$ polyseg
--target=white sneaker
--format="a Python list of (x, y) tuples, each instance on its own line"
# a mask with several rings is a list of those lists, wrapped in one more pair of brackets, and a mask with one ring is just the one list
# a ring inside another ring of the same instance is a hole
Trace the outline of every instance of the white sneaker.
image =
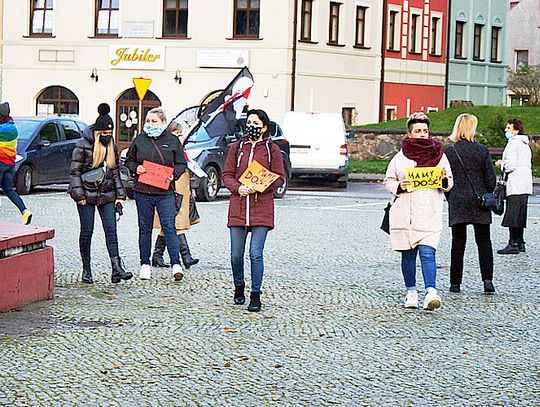
[(441, 307), (442, 301), (440, 297), (435, 289), (428, 289), (428, 291), (425, 296), (423, 308), (426, 310), (433, 310), (437, 309)]
[(407, 308), (418, 308), (418, 295), (417, 291), (415, 291), (409, 290), (411, 291), (407, 291), (407, 295), (405, 299), (405, 302), (404, 307)]
[(142, 265), (141, 266), (140, 272), (139, 276), (141, 280), (149, 280), (151, 277), (152, 270), (150, 265), (146, 264)]
[(184, 276), (183, 271), (180, 265), (178, 264), (174, 264), (172, 267), (172, 273), (175, 281), (179, 281), (183, 279)]

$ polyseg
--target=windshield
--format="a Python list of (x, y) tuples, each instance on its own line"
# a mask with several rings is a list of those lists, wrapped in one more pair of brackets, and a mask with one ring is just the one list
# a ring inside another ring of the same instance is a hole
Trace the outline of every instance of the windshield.
[(29, 120), (21, 120), (15, 119), (14, 122), (18, 132), (18, 140), (29, 140), (41, 123), (41, 121)]

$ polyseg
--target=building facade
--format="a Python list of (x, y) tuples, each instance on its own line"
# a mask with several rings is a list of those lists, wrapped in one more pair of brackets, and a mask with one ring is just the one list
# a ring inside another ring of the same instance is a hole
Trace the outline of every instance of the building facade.
[(385, 17), (383, 26), (384, 40), (382, 83), (381, 89), (382, 99), (380, 110), (380, 120), (386, 120), (407, 117), (413, 112), (420, 111), (428, 112), (442, 110), (444, 105), (446, 42), (446, 32), (448, 8), (447, 0), (386, 0), (384, 13)]
[(506, 71), (508, 67), (506, 61), (506, 35), (509, 0), (451, 0), (449, 35), (449, 55), (446, 102), (449, 107), (453, 101), (471, 101), (476, 105), (503, 105), (506, 101)]
[(525, 66), (540, 64), (540, 0), (523, 0), (519, 1), (511, 1), (508, 19), (508, 34), (507, 59), (510, 69), (514, 71)]
[[(378, 0), (349, 0), (337, 2), (318, 0), (272, 0), (77, 0), (3, 0), (3, 14), (11, 17), (3, 21), (2, 99), (10, 101), (14, 115), (75, 115), (90, 123), (96, 118), (96, 106), (103, 101), (109, 103), (116, 118), (118, 142), (128, 143), (136, 133), (142, 116), (152, 107), (162, 105), (170, 118), (184, 108), (198, 104), (207, 93), (225, 87), (243, 66), (250, 67), (255, 83), (249, 102), (250, 106), (265, 109), (278, 123), (288, 109), (341, 112), (351, 124), (377, 122), (380, 71), (381, 11)], [(139, 102), (132, 80), (141, 77), (152, 80), (139, 112)]]

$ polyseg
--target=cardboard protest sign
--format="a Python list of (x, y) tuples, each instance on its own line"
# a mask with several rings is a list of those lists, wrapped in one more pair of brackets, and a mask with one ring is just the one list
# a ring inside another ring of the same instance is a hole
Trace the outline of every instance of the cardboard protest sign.
[(242, 175), (239, 180), (242, 184), (249, 187), (253, 187), (257, 192), (263, 192), (280, 176), (272, 172), (267, 169), (255, 160), (251, 164)]
[(144, 160), (142, 165), (146, 170), (146, 172), (139, 175), (138, 178), (138, 182), (156, 187), (161, 189), (168, 190), (171, 180), (173, 173), (173, 168), (169, 167), (149, 161)]
[(437, 167), (420, 167), (416, 168), (406, 168), (406, 175), (407, 179), (411, 182), (407, 188), (407, 192), (412, 192), (419, 189), (428, 188), (442, 188), (442, 177), (441, 168)]

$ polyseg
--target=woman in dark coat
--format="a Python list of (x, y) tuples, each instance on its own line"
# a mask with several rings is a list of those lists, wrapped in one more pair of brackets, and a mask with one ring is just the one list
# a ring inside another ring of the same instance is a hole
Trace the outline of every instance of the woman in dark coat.
[[(251, 272), (251, 292), (248, 310), (257, 313), (261, 308), (260, 296), (264, 269), (263, 252), (267, 233), (274, 228), (274, 190), (284, 183), (284, 168), (283, 161), (279, 147), (269, 137), (269, 127), (270, 121), (267, 114), (261, 110), (249, 110), (247, 114), (247, 119), (244, 138), (232, 145), (229, 151), (225, 165), (223, 176), (224, 185), (231, 191), (228, 219), (231, 241), (231, 263), (235, 288), (234, 302), (239, 305), (245, 303), (244, 260), (245, 245), (248, 233), (251, 232), (250, 250)], [(264, 192), (257, 192), (251, 187), (247, 187), (238, 180), (254, 160), (279, 176)]]
[[(72, 199), (76, 202), (81, 226), (79, 245), (83, 265), (82, 282), (90, 284), (94, 282), (91, 271), (91, 242), (94, 226), (95, 209), (97, 209), (101, 218), (105, 234), (107, 249), (110, 257), (112, 268), (111, 282), (115, 283), (132, 278), (132, 273), (125, 271), (119, 255), (115, 213), (116, 215), (115, 201), (126, 199), (126, 193), (120, 178), (118, 167), (118, 154), (117, 147), (113, 141), (113, 121), (109, 115), (110, 109), (109, 105), (103, 103), (98, 106), (99, 115), (94, 125), (88, 126), (83, 133), (83, 139), (78, 142), (72, 154), (72, 159), (70, 169), (70, 182), (69, 193)], [(82, 175), (96, 168), (103, 169), (104, 175), (102, 182), (91, 185), (83, 181)]]
[(494, 190), (496, 182), (496, 176), (488, 149), (474, 140), (478, 120), (474, 115), (463, 114), (456, 119), (453, 134), (456, 144), (446, 149), (445, 153), (451, 165), (454, 181), (454, 187), (446, 195), (449, 206), (449, 224), (452, 229), (452, 241), (450, 275), (450, 292), (460, 292), (463, 270), (463, 260), (467, 237), (467, 225), (472, 224), (474, 229), (479, 259), (481, 275), (484, 285), (484, 293), (489, 294), (496, 292), (492, 283), (493, 273), (493, 254), (490, 236), (490, 225), (492, 221), (491, 211), (480, 207), (478, 203), (478, 196)]

